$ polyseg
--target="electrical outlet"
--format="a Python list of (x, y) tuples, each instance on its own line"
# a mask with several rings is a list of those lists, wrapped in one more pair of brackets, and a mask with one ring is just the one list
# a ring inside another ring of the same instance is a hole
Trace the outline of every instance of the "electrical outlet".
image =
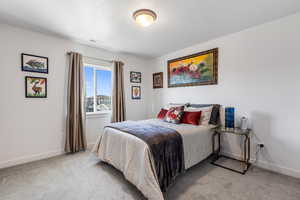
[(264, 144), (262, 143), (260, 143), (256, 145), (260, 148), (264, 148)]

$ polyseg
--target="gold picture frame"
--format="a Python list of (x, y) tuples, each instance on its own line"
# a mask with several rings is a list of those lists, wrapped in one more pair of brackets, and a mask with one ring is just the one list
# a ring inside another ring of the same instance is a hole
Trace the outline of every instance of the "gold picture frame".
[(218, 83), (218, 47), (213, 49), (186, 56), (174, 59), (168, 61), (168, 88), (175, 87), (199, 86), (202, 85), (212, 85)]

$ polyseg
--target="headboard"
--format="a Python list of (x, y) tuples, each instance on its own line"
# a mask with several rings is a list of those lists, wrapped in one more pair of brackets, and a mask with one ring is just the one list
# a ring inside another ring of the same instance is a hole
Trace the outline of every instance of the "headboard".
[(188, 103), (186, 104), (185, 105), (185, 106), (190, 107), (199, 108), (211, 106), (216, 105), (214, 104), (192, 104)]

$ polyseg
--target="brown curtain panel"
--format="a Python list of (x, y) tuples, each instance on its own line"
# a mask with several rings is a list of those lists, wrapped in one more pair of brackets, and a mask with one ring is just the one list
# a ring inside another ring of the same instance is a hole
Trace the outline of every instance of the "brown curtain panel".
[(66, 135), (65, 152), (70, 153), (81, 151), (86, 149), (85, 123), (85, 114), (83, 102), (84, 102), (83, 89), (83, 66), (82, 55), (78, 53), (71, 52), (69, 55), (69, 68), (68, 87), (67, 118), (66, 131)]
[(120, 122), (125, 121), (125, 105), (124, 86), (123, 67), (124, 64), (123, 63), (118, 61), (114, 61), (113, 72), (113, 85), (112, 104), (112, 117), (111, 121), (114, 122)]

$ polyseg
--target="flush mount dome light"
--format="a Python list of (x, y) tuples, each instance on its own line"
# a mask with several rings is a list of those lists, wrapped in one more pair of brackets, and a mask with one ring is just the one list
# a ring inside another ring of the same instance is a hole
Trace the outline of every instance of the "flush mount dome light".
[(153, 24), (157, 17), (156, 13), (154, 11), (147, 9), (142, 9), (138, 10), (133, 13), (133, 17), (136, 22), (140, 25), (144, 27), (151, 26), (149, 25)]

